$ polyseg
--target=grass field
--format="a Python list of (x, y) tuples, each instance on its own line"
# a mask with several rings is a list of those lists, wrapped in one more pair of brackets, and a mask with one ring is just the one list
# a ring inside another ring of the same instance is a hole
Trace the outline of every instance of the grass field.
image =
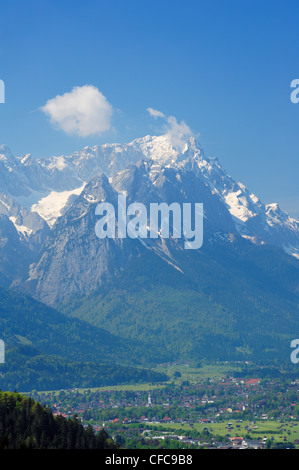
[[(193, 427), (188, 424), (179, 424), (167, 423), (162, 425), (150, 423), (151, 425), (167, 429), (171, 432), (177, 433), (181, 430), (189, 430), (193, 429), (202, 432), (206, 427), (212, 435), (217, 435), (224, 436), (228, 435), (232, 437), (244, 437), (249, 434), (253, 440), (274, 437), (274, 441), (283, 441), (285, 437), (287, 441), (292, 442), (297, 439), (299, 439), (299, 426), (296, 422), (292, 423), (283, 423), (273, 420), (268, 420), (267, 422), (261, 421), (257, 421), (253, 423), (248, 421), (239, 422), (236, 420), (231, 420), (219, 423), (194, 423)], [(230, 432), (227, 427), (228, 423), (232, 424)], [(250, 433), (245, 427), (249, 426), (252, 431)], [(253, 429), (256, 425), (257, 429)]]
[[(83, 393), (87, 391), (95, 392), (98, 391), (105, 391), (109, 390), (118, 391), (148, 391), (165, 387), (165, 383), (157, 384), (148, 383), (145, 383), (141, 384), (124, 385), (114, 386), (108, 386), (93, 388), (76, 388), (76, 389), (79, 393)], [(38, 394), (42, 396), (43, 395), (52, 394), (57, 395), (61, 392), (59, 391), (39, 391)], [(30, 393), (24, 393), (24, 395), (28, 394)], [(67, 391), (69, 390), (65, 390), (63, 391)], [(75, 389), (70, 389), (73, 390)]]
[[(172, 382), (178, 385), (184, 381), (188, 381), (191, 383), (199, 383), (207, 378), (212, 379), (217, 379), (223, 377), (229, 373), (240, 369), (240, 366), (234, 364), (222, 363), (215, 364), (210, 364), (199, 367), (195, 367), (187, 364), (160, 365), (154, 369), (158, 372), (166, 373), (169, 377), (170, 381), (156, 384), (148, 383), (108, 386), (93, 388), (78, 388), (77, 390), (81, 393), (87, 390), (89, 390), (93, 392), (98, 391), (112, 390), (119, 391), (147, 391), (164, 388), (168, 384)], [(58, 395), (59, 391), (42, 391), (38, 393), (43, 394), (54, 393)], [(175, 372), (180, 372), (181, 377), (174, 377)]]
[[(237, 364), (227, 363), (216, 363), (214, 364), (204, 364), (199, 367), (197, 367), (191, 364), (183, 364), (163, 365), (156, 367), (155, 371), (166, 373), (170, 378), (172, 382), (173, 380), (176, 384), (180, 384), (183, 381), (188, 381), (191, 383), (198, 383), (209, 378), (210, 379), (219, 379), (228, 375), (232, 375), (232, 373), (241, 369), (241, 365)], [(175, 372), (179, 372), (182, 376), (178, 378), (174, 377)]]

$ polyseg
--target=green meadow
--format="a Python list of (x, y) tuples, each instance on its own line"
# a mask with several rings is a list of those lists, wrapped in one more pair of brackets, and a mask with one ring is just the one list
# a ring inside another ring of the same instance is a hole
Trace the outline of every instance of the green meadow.
[[(162, 425), (150, 423), (149, 426), (155, 426), (155, 428), (161, 428), (161, 431), (168, 430), (178, 435), (180, 430), (194, 430), (201, 432), (207, 429), (213, 435), (236, 437), (242, 437), (244, 438), (249, 435), (252, 440), (262, 439), (266, 438), (270, 440), (273, 436), (275, 442), (284, 440), (291, 442), (299, 438), (299, 425), (295, 422), (283, 422), (272, 420), (251, 422), (249, 421), (228, 420), (218, 423), (194, 423), (193, 425), (187, 424), (180, 424), (166, 423)], [(244, 428), (248, 426), (251, 430), (250, 432)], [(228, 430), (228, 423), (232, 424)]]

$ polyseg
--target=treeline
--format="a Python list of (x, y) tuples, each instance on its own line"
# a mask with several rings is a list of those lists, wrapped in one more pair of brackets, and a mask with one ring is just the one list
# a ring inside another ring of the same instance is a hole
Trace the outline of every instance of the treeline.
[(83, 388), (108, 386), (123, 384), (149, 382), (153, 383), (168, 380), (167, 375), (148, 369), (138, 368), (116, 364), (103, 364), (95, 362), (78, 362), (65, 360), (58, 356), (48, 356), (37, 351), (30, 346), (19, 346), (8, 351), (6, 357), (6, 362), (0, 366), (0, 388), (3, 390), (19, 390), (24, 393), (33, 390), (45, 391), (43, 390), (55, 390), (71, 388)]
[(61, 416), (54, 416), (50, 409), (44, 406), (30, 398), (27, 398), (18, 393), (0, 392), (0, 449), (113, 449), (117, 448), (114, 442), (103, 429), (96, 435), (91, 426), (84, 428), (77, 418), (68, 419)]
[(236, 378), (253, 378), (258, 377), (264, 379), (273, 379), (278, 378), (282, 380), (296, 380), (298, 377), (298, 372), (294, 364), (283, 364), (276, 366), (261, 366), (263, 367), (249, 366), (245, 365), (241, 370), (237, 371), (233, 371), (232, 375)]

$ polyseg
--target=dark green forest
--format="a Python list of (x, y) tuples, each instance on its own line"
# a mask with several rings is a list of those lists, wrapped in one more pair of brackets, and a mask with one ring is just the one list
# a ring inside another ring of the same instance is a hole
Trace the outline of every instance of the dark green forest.
[(162, 382), (168, 379), (167, 375), (153, 371), (149, 369), (139, 368), (114, 364), (105, 364), (94, 362), (85, 362), (67, 361), (58, 356), (48, 356), (37, 351), (29, 346), (19, 346), (8, 351), (5, 364), (0, 364), (0, 388), (4, 390), (12, 390), (16, 389), (22, 392), (27, 392), (33, 390), (57, 390), (63, 388), (76, 388), (98, 387), (122, 384), (149, 382), (153, 383), (158, 382)]
[(166, 375), (157, 373), (142, 366), (159, 357), (159, 349), (151, 348), (137, 341), (128, 340), (91, 325), (81, 320), (71, 319), (55, 310), (36, 301), (27, 296), (4, 288), (0, 288), (0, 338), (5, 342), (5, 363), (0, 365), (0, 389), (12, 391), (16, 389), (22, 392), (33, 390), (48, 390), (78, 387), (94, 387), (141, 382), (158, 382), (168, 380)]
[(148, 348), (141, 342), (137, 340), (126, 340), (120, 332), (112, 334), (100, 327), (93, 326), (86, 322), (79, 319), (71, 319), (58, 311), (21, 293), (0, 287), (0, 337), (5, 343), (7, 347), (23, 344), (32, 346), (42, 353), (59, 356), (71, 361), (108, 362), (112, 364), (118, 362), (123, 364), (138, 365), (156, 362), (163, 358), (167, 359), (161, 348), (156, 349)]
[(96, 435), (91, 426), (84, 428), (80, 421), (75, 417), (71, 419), (67, 419), (61, 416), (54, 416), (50, 409), (33, 400), (18, 393), (0, 392), (0, 449), (115, 449), (116, 446), (113, 441), (103, 429)]

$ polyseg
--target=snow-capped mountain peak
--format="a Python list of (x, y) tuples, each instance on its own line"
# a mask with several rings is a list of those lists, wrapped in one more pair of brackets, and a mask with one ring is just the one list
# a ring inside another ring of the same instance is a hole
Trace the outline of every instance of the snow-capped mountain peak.
[(5, 145), (1, 145), (0, 148), (0, 164), (7, 168), (10, 171), (12, 171), (12, 169), (15, 165), (16, 164), (16, 160), (9, 148), (9, 147)]
[(174, 145), (172, 136), (168, 134), (157, 136), (144, 136), (124, 145), (119, 143), (88, 147), (69, 155), (54, 156), (48, 159), (34, 159), (30, 154), (15, 159), (7, 146), (0, 146), (0, 191), (15, 199), (17, 203), (32, 212), (36, 212), (52, 227), (57, 220), (81, 193), (86, 184), (100, 173), (106, 174), (112, 186), (118, 179), (118, 174), (132, 165), (136, 165), (141, 161), (147, 162), (149, 177), (153, 182), (158, 180), (160, 175), (164, 174), (164, 169), (174, 169), (181, 173), (176, 174), (177, 184), (181, 184), (182, 174), (193, 174), (207, 189), (230, 213), (237, 232), (242, 236), (257, 243), (267, 243), (279, 246), (288, 253), (296, 256), (299, 250), (299, 222), (287, 215), (275, 204), (264, 205), (255, 194), (251, 192), (240, 182), (236, 182), (224, 169), (215, 157), (206, 157), (198, 140), (194, 137), (182, 137), (179, 145)]

